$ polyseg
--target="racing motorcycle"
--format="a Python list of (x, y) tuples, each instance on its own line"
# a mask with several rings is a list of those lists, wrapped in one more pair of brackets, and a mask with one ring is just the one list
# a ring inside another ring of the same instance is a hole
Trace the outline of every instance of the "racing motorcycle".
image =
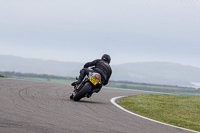
[(101, 79), (101, 75), (99, 73), (95, 72), (89, 72), (89, 74), (85, 76), (83, 80), (82, 79), (81, 83), (75, 86), (74, 85), (74, 89), (70, 97), (70, 99), (71, 99), (75, 101), (80, 101), (80, 99), (85, 97), (90, 98), (93, 93), (96, 92), (96, 93), (99, 92), (99, 89), (94, 88), (99, 84), (102, 84)]

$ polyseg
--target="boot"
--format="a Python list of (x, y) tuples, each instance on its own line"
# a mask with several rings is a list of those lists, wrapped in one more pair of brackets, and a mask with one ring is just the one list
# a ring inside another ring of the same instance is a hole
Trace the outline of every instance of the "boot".
[(80, 81), (76, 81), (71, 84), (72, 86), (76, 86), (76, 85), (80, 84)]
[(83, 70), (81, 70), (80, 73), (78, 80), (72, 83), (71, 85), (74, 86), (80, 84), (83, 79), (85, 76), (85, 71)]

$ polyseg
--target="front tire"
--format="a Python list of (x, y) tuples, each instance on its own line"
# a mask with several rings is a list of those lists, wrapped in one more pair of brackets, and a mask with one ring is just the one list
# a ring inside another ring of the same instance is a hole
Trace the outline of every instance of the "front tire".
[(81, 101), (79, 100), (87, 95), (85, 94), (87, 94), (92, 90), (92, 86), (91, 83), (87, 82), (86, 82), (82, 89), (73, 97), (74, 101)]
[(73, 99), (74, 95), (72, 93), (70, 96), (70, 99)]

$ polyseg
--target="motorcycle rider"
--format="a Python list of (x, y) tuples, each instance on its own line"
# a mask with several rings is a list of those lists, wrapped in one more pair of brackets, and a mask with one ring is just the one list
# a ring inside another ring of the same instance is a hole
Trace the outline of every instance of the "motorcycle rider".
[[(101, 90), (102, 86), (103, 85), (107, 85), (109, 80), (112, 73), (112, 70), (109, 64), (110, 64), (111, 58), (108, 54), (104, 54), (101, 59), (97, 59), (91, 62), (89, 62), (85, 64), (83, 69), (80, 71), (80, 75), (78, 79), (78, 81), (76, 81), (71, 84), (72, 86), (76, 86), (76, 85), (80, 84), (84, 77), (90, 73), (88, 72), (97, 72), (101, 75), (102, 79), (102, 84), (98, 84), (88, 97), (90, 97), (94, 91), (95, 92), (97, 93)], [(89, 67), (92, 67), (92, 69), (87, 68)]]

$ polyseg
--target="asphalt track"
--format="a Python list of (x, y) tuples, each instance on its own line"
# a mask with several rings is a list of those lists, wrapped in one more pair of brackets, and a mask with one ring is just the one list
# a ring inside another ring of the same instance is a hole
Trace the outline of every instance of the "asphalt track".
[(90, 99), (84, 99), (79, 102), (75, 102), (69, 99), (69, 95), (70, 95), (72, 91), (72, 87), (70, 85), (64, 84), (44, 82), (7, 79), (0, 78), (0, 133), (190, 133), (192, 132), (152, 122), (130, 114), (118, 108), (111, 103), (110, 99), (117, 96), (122, 96), (140, 94), (149, 92), (144, 92), (128, 90), (124, 90), (107, 88), (102, 88), (101, 92), (93, 95)]

